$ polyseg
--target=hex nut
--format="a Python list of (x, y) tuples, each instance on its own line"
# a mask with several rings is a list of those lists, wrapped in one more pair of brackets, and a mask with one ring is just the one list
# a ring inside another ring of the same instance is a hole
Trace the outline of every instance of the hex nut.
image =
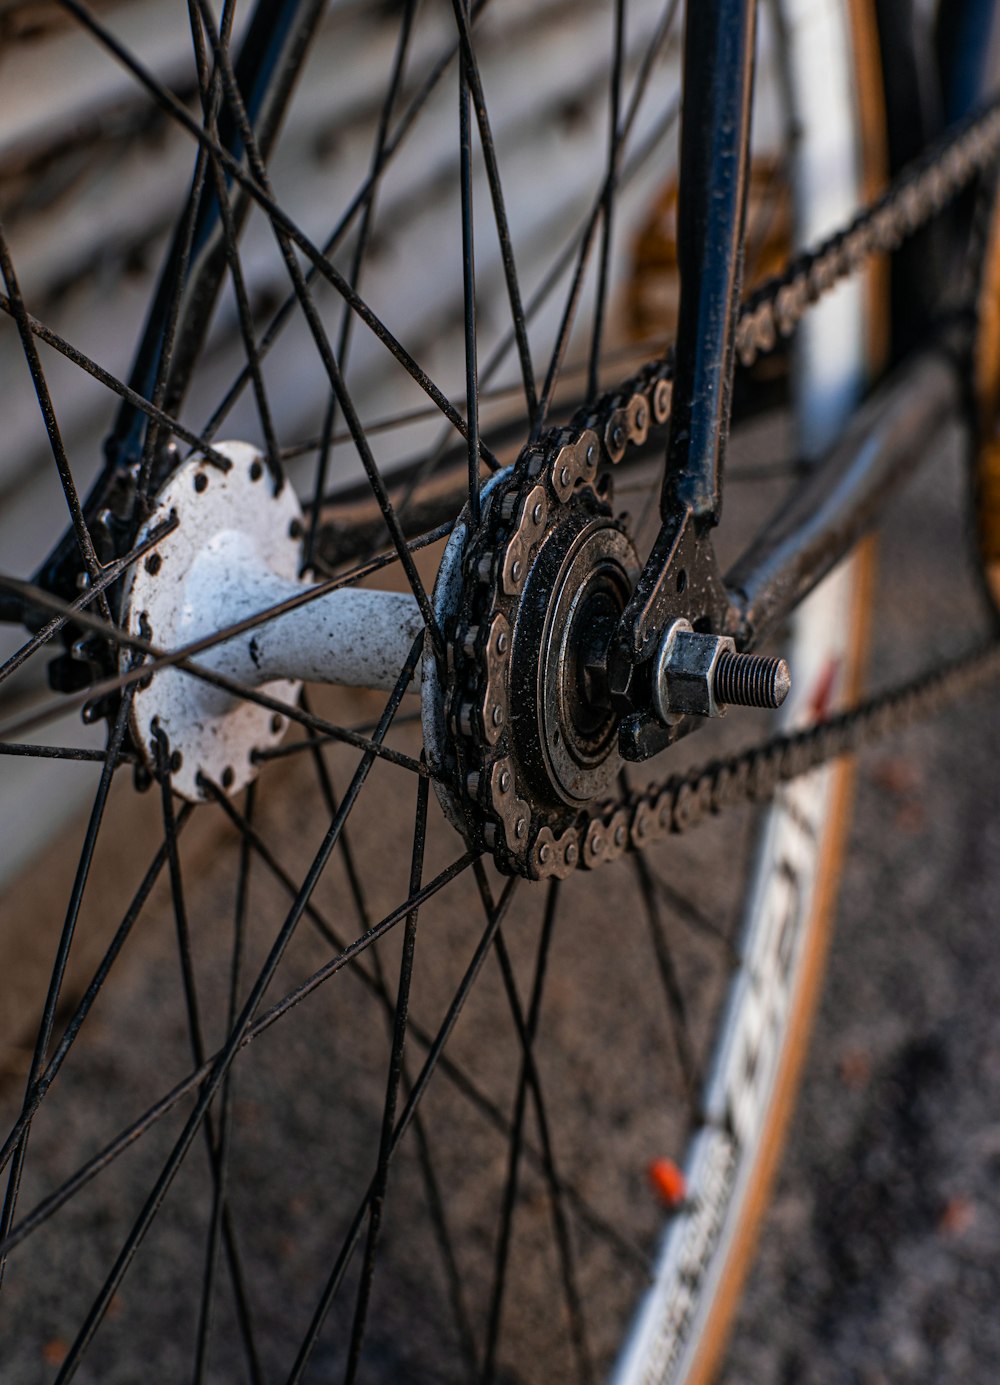
[(731, 637), (696, 633), (688, 621), (681, 619), (674, 622), (666, 632), (657, 655), (654, 673), (653, 700), (657, 714), (667, 725), (675, 723), (680, 715), (691, 714), (715, 718), (724, 714), (725, 706), (716, 700), (714, 688), (716, 664), (725, 651), (735, 652), (735, 643)]

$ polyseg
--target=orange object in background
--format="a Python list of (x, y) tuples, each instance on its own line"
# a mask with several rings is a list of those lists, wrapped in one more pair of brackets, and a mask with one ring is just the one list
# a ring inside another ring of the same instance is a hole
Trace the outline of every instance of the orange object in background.
[[(629, 291), (629, 315), (631, 332), (635, 340), (672, 339), (676, 331), (679, 290), (677, 259), (677, 211), (678, 183), (672, 179), (653, 204), (635, 245)], [(791, 196), (784, 167), (774, 159), (758, 154), (751, 164), (747, 208), (747, 239), (743, 289), (746, 293), (784, 268), (791, 252)]]
[(675, 1162), (667, 1158), (661, 1158), (651, 1162), (648, 1169), (648, 1175), (653, 1188), (668, 1207), (676, 1209), (684, 1202), (687, 1191), (686, 1179), (682, 1171)]

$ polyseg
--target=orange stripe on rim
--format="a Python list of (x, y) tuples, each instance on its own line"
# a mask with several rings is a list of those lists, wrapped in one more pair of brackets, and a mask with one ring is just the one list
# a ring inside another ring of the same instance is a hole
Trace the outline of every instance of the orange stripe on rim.
[[(830, 810), (826, 819), (812, 913), (799, 970), (799, 982), (773, 1092), (770, 1117), (761, 1138), (742, 1211), (701, 1338), (701, 1344), (684, 1385), (708, 1385), (718, 1370), (750, 1265), (784, 1145), (810, 1039), (828, 952), (840, 873), (849, 828), (855, 766), (853, 756), (834, 765)], [(863, 164), (862, 188), (865, 199), (870, 201), (886, 183), (885, 111), (877, 30), (871, 0), (846, 0), (857, 85)], [(874, 537), (862, 543), (852, 561), (853, 583), (849, 661), (844, 687), (847, 698), (854, 701), (860, 694), (865, 666), (876, 561)], [(875, 261), (868, 274), (868, 360), (874, 374), (888, 356), (888, 260)]]

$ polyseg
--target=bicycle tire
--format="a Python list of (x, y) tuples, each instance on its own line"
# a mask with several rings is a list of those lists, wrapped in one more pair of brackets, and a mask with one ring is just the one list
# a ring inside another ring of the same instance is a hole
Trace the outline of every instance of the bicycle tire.
[[(796, 989), (799, 998), (792, 1007), (788, 1032), (792, 1036), (770, 1095), (769, 1114), (765, 1121), (767, 1136), (763, 1140), (745, 1209), (726, 1260), (725, 1281), (713, 1290), (711, 1313), (697, 1331), (701, 1346), (694, 1359), (673, 1367), (673, 1374), (653, 1376), (647, 1361), (637, 1368), (643, 1377), (693, 1381), (707, 1378), (724, 1336), (721, 1318), (730, 1313), (738, 1279), (745, 1269), (754, 1225), (758, 1217), (769, 1172), (773, 1169), (795, 1076), (801, 1060), (801, 1049), (814, 1003), (837, 856), (841, 847), (849, 770), (845, 767), (821, 772), (825, 777), (823, 817), (828, 825), (816, 854), (815, 904), (804, 929), (801, 956), (796, 965)], [(840, 602), (845, 615), (838, 618), (846, 632), (849, 653), (840, 668), (838, 696), (848, 697), (853, 683), (863, 624), (864, 593), (856, 601), (849, 590), (858, 581), (858, 568), (840, 577), (842, 587)], [(857, 388), (859, 362), (856, 359), (844, 368), (850, 379), (841, 386), (845, 408), (852, 389)], [(833, 24), (845, 23), (839, 3), (824, 6)], [(769, 867), (765, 856), (767, 847), (757, 856), (757, 878), (767, 878)], [(52, 1352), (47, 1359), (42, 1351), (42, 1365), (59, 1365), (53, 1358), (58, 1352)], [(821, 425), (814, 424), (813, 446), (822, 445), (819, 436)], [(621, 1364), (622, 1379), (631, 1379), (632, 1366)], [(687, 1165), (688, 1186), (693, 1187), (696, 1181), (690, 1164)], [(546, 1378), (558, 1379), (557, 1368), (546, 1368)], [(817, 663), (829, 662), (829, 651), (816, 656)], [(683, 1216), (674, 1215), (674, 1227), (683, 1227)], [(860, 0), (855, 6), (855, 22), (862, 10)], [(856, 138), (856, 131), (846, 132), (852, 145)], [(835, 426), (832, 415), (821, 427)], [(601, 881), (596, 882), (606, 891), (614, 887)], [(808, 236), (817, 234), (817, 226), (810, 226)], [(525, 1342), (513, 1344), (524, 1354)], [(840, 215), (853, 209), (850, 205), (840, 208)], [(869, 94), (872, 84), (867, 78), (864, 85)], [(773, 861), (778, 854), (772, 846), (770, 859)], [(766, 824), (761, 833), (764, 840), (769, 829)], [(787, 25), (789, 6), (785, 6), (784, 18)], [(535, 1339), (527, 1336), (530, 1351)], [(782, 813), (781, 805), (772, 812)], [(801, 708), (791, 715), (802, 715)], [(722, 1274), (721, 1264), (714, 1268)], [(868, 116), (876, 124), (877, 116)], [(61, 1335), (50, 1340), (62, 1341)], [(812, 329), (817, 334), (823, 326)], [(747, 930), (752, 933), (752, 920)]]

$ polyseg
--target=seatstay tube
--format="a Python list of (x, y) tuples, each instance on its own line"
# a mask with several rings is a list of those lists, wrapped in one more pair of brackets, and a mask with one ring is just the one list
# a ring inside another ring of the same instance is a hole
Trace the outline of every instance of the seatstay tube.
[(611, 659), (613, 685), (624, 694), (630, 680), (629, 667), (649, 657), (662, 631), (667, 608), (667, 570), (680, 535), (692, 522), (700, 541), (720, 519), (723, 459), (730, 421), (736, 322), (742, 284), (743, 247), (756, 21), (756, 0), (689, 0), (686, 9), (678, 217), (680, 299), (671, 425), (660, 502), (661, 528), (618, 627)]
[(699, 521), (717, 524), (721, 508), (721, 478), (730, 417), (736, 320), (743, 278), (743, 246), (753, 78), (756, 0), (689, 0), (686, 17), (678, 215), (678, 255), (680, 296), (673, 403), (666, 472), (661, 497), (661, 516), (672, 524), (678, 508), (690, 508)]

